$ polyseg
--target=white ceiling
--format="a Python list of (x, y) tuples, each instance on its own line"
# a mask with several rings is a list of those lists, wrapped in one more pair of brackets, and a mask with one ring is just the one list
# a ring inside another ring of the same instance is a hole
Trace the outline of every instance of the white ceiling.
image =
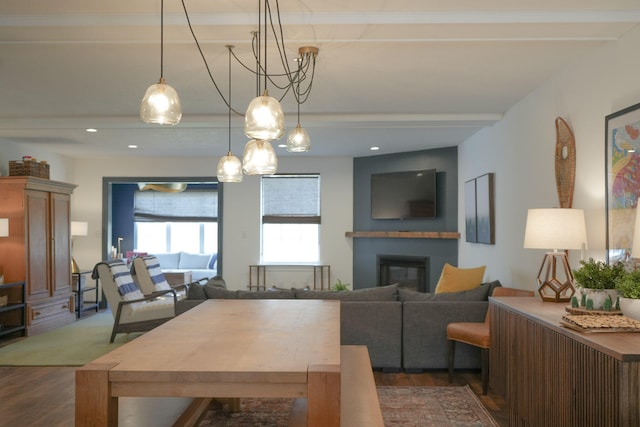
[[(309, 153), (290, 154), (279, 148), (278, 155), (315, 156), (362, 156), (457, 145), (483, 127), (498, 121), (509, 108), (560, 69), (593, 50), (611, 44), (640, 23), (639, 0), (492, 0), (432, 1), (419, 0), (279, 0), (287, 53), (292, 60), (300, 46), (311, 45), (320, 48), (313, 91), (308, 102), (302, 105), (301, 122), (311, 135), (313, 146)], [(139, 104), (147, 86), (157, 82), (160, 74), (160, 0), (1, 0), (0, 5), (0, 145), (6, 141), (35, 144), (72, 157), (115, 156), (209, 156), (213, 158), (226, 154), (228, 139), (227, 109), (215, 90), (190, 34), (180, 0), (165, 0), (165, 36), (164, 77), (180, 94), (183, 111), (182, 122), (174, 127), (144, 124), (139, 119)], [(220, 0), (184, 0), (195, 32), (222, 92), (227, 94), (227, 44), (234, 44), (236, 54), (250, 62), (250, 32), (256, 29), (258, 1)], [(255, 78), (235, 64), (232, 75), (232, 105), (242, 112), (256, 91)], [(239, 156), (247, 139), (242, 132), (242, 117), (233, 116), (232, 151)], [(296, 106), (290, 99), (282, 101), (289, 127), (295, 126)], [(273, 72), (277, 65), (275, 53), (269, 53), (269, 70)], [(370, 145), (380, 145), (380, 152), (369, 152)], [(98, 128), (98, 133), (86, 133), (85, 128)], [(138, 144), (138, 150), (127, 149), (128, 144)]]

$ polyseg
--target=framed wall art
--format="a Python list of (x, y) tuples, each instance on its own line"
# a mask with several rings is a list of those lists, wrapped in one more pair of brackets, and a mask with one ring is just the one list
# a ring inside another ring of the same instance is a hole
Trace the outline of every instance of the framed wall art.
[(640, 103), (608, 115), (605, 119), (605, 166), (606, 180), (607, 262), (611, 263), (628, 259), (633, 242), (633, 237), (638, 199), (640, 192)]
[(495, 244), (495, 224), (494, 201), (494, 173), (488, 173), (465, 182), (465, 223), (466, 241), (474, 243)]

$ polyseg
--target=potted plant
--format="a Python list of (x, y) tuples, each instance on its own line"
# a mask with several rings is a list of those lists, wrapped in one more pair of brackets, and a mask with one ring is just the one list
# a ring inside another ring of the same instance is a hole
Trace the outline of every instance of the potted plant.
[(582, 297), (581, 305), (596, 310), (602, 310), (606, 302), (609, 298), (614, 306), (619, 295), (615, 285), (626, 272), (622, 263), (608, 264), (602, 261), (597, 261), (590, 257), (587, 261), (583, 260), (580, 261), (580, 268), (573, 271), (574, 277), (579, 287)]
[(640, 270), (635, 270), (625, 274), (617, 281), (616, 287), (620, 293), (620, 297), (619, 299), (621, 312), (626, 316), (640, 321)]
[(347, 283), (343, 283), (339, 278), (336, 283), (333, 285), (332, 289), (338, 291), (340, 291), (349, 290), (349, 286), (351, 286)]

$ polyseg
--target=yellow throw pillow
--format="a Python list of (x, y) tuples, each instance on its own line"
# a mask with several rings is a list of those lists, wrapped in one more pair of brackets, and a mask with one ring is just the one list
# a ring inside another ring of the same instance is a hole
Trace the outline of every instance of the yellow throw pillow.
[(455, 267), (447, 263), (445, 263), (439, 280), (435, 290), (435, 294), (443, 293), (459, 292), (476, 288), (480, 286), (483, 279), (486, 266), (464, 269)]

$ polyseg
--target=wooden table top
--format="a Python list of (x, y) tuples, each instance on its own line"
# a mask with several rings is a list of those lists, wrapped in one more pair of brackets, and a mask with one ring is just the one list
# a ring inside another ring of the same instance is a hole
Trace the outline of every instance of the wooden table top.
[(543, 302), (539, 297), (491, 297), (490, 302), (506, 309), (517, 312), (525, 317), (544, 325), (549, 328), (621, 361), (640, 361), (640, 333), (634, 332), (596, 332), (584, 333), (561, 326), (560, 321), (563, 315), (567, 313), (566, 308), (570, 303)]
[(340, 366), (340, 301), (304, 300), (208, 300), (198, 306), (92, 362), (92, 364), (103, 364), (114, 365), (109, 371), (109, 381), (124, 382), (221, 383), (287, 383), (306, 384), (308, 369), (313, 366)]

